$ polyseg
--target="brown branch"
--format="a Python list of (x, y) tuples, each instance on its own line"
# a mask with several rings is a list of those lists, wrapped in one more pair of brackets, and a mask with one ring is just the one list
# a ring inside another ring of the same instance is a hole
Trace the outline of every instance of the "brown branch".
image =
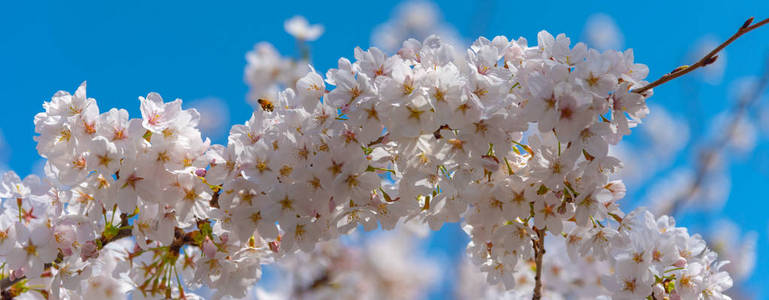
[(546, 251), (545, 250), (544, 242), (545, 232), (544, 230), (534, 227), (534, 230), (537, 234), (537, 239), (532, 239), (532, 243), (535, 254), (536, 273), (535, 278), (535, 286), (533, 292), (532, 300), (540, 300), (542, 296), (543, 288), (542, 280), (543, 258)]
[(6, 300), (4, 299), (12, 299), (14, 298), (13, 293), (8, 293), (6, 289), (12, 286), (26, 277), (22, 276), (13, 280), (8, 279), (10, 278), (5, 278), (1, 280), (0, 281), (0, 288), (2, 291), (2, 295), (0, 299)]
[(671, 202), (661, 213), (669, 215), (675, 215), (680, 209), (682, 205), (697, 194), (709, 173), (710, 166), (717, 157), (718, 152), (724, 149), (729, 142), (737, 132), (739, 124), (748, 112), (748, 108), (760, 99), (761, 94), (769, 85), (769, 56), (768, 54), (762, 75), (755, 87), (750, 92), (746, 93), (738, 100), (733, 109), (734, 115), (723, 134), (717, 139), (700, 154), (694, 180), (689, 188)]
[(754, 18), (752, 17), (745, 21), (735, 34), (734, 34), (727, 40), (711, 51), (694, 64), (690, 66), (682, 66), (677, 68), (671, 72), (662, 76), (662, 77), (640, 88), (632, 90), (633, 92), (641, 94), (653, 88), (686, 74), (699, 68), (711, 64), (716, 61), (718, 57), (717, 54), (727, 46), (744, 34), (764, 25), (769, 23), (769, 18), (763, 20), (752, 25)]
[(375, 140), (367, 144), (367, 147), (370, 147), (374, 145), (382, 143), (389, 134), (390, 133), (383, 135), (378, 138)]
[(220, 208), (219, 202), (219, 198), (221, 193), (221, 186), (219, 186), (218, 190), (216, 190), (215, 194), (214, 192), (210, 201), (209, 200), (209, 205), (214, 208)]
[(99, 240), (102, 246), (100, 249), (107, 245), (109, 243), (123, 238), (132, 236), (132, 230), (128, 222), (128, 218), (127, 214), (123, 213), (119, 216), (121, 217), (120, 228), (115, 236), (107, 237), (103, 233)]

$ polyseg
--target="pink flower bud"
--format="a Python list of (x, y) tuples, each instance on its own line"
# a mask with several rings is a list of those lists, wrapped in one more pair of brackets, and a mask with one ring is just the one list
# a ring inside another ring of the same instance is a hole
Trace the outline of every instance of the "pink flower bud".
[(682, 258), (680, 258), (672, 265), (679, 268), (681, 268), (685, 267), (687, 263), (686, 259)]
[(81, 251), (80, 255), (82, 260), (85, 261), (89, 259), (90, 258), (96, 258), (100, 255), (99, 254), (98, 248), (94, 240), (90, 241), (88, 241), (81, 246)]
[(208, 238), (206, 238), (206, 239), (203, 243), (203, 249), (202, 249), (205, 256), (209, 258), (213, 258), (216, 254), (217, 249), (214, 243)]
[(278, 241), (273, 241), (268, 243), (270, 250), (276, 253), (279, 251), (280, 246), (280, 242)]
[(25, 276), (24, 268), (23, 267), (16, 270), (13, 270), (11, 271), (9, 276), (10, 280), (15, 280), (17, 279)]

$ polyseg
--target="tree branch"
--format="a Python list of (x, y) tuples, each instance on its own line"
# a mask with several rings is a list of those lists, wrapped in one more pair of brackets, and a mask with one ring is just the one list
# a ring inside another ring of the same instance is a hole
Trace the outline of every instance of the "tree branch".
[(752, 16), (739, 28), (737, 32), (694, 64), (690, 66), (682, 66), (677, 68), (671, 72), (662, 76), (662, 77), (640, 88), (633, 90), (633, 92), (641, 94), (653, 88), (679, 77), (697, 69), (711, 64), (716, 61), (718, 57), (717, 54), (727, 46), (744, 34), (764, 25), (769, 23), (769, 18), (763, 20), (755, 24), (751, 25), (754, 19)]
[(545, 250), (544, 242), (545, 232), (544, 230), (535, 228), (534, 226), (534, 230), (537, 234), (537, 239), (532, 239), (532, 243), (535, 254), (536, 273), (535, 278), (535, 286), (533, 292), (532, 300), (540, 300), (542, 296), (543, 287), (541, 278), (542, 274), (543, 257), (546, 251)]
[(22, 276), (13, 280), (11, 280), (7, 277), (1, 280), (0, 281), (0, 290), (2, 290), (2, 297), (0, 297), (0, 299), (13, 299), (13, 297), (9, 295), (6, 295), (6, 290), (7, 288), (12, 286), (26, 277)]

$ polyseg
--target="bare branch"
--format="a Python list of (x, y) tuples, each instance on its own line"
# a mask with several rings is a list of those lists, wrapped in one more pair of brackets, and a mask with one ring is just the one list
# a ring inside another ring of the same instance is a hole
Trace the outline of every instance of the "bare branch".
[(731, 36), (731, 37), (707, 54), (694, 64), (689, 66), (682, 66), (677, 68), (671, 72), (662, 76), (662, 77), (640, 88), (634, 89), (633, 92), (641, 94), (653, 88), (679, 77), (697, 69), (711, 64), (716, 61), (718, 57), (717, 54), (727, 46), (744, 34), (764, 25), (769, 23), (769, 18), (763, 20), (757, 23), (753, 24), (753, 16), (743, 23), (736, 33)]
[(537, 240), (532, 239), (532, 243), (535, 254), (536, 273), (535, 278), (535, 285), (533, 293), (532, 300), (540, 300), (542, 296), (543, 286), (542, 281), (543, 257), (546, 251), (545, 250), (544, 242), (545, 232), (543, 229), (539, 229), (535, 227), (533, 228), (537, 234)]

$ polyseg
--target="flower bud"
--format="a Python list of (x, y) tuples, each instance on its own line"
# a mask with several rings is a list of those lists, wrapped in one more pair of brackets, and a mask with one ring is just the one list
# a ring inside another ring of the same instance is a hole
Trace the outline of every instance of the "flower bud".
[(89, 259), (90, 258), (97, 258), (99, 255), (99, 251), (96, 242), (92, 240), (83, 244), (80, 255), (82, 260), (85, 261)]
[(683, 258), (680, 258), (672, 265), (679, 268), (682, 268), (686, 266), (687, 262), (687, 260)]
[(206, 257), (210, 258), (214, 258), (216, 254), (217, 249), (213, 242), (207, 237), (206, 238), (204, 242), (203, 241), (202, 250)]

